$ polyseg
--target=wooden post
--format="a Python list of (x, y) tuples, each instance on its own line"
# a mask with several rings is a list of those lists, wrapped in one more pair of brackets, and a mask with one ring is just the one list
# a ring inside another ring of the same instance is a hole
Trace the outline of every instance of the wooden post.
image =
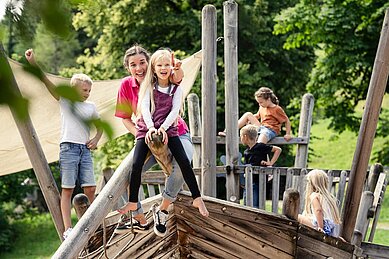
[[(314, 98), (312, 94), (306, 93), (302, 99), (301, 111), (300, 116), (299, 126), (298, 137), (305, 137), (309, 144), (310, 133), (312, 122), (312, 118), (314, 103)], [(298, 144), (295, 158), (295, 162), (294, 167), (305, 168), (307, 164), (308, 154), (308, 144)]]
[(84, 248), (91, 236), (93, 236), (95, 232), (104, 219), (106, 215), (110, 212), (112, 207), (125, 190), (128, 185), (128, 176), (132, 166), (132, 161), (134, 150), (134, 148), (128, 156), (123, 160), (109, 181), (99, 194), (80, 220), (79, 220), (66, 240), (61, 245), (52, 257), (51, 259), (76, 258), (81, 250)]
[[(31, 120), (28, 114), (24, 120), (19, 119), (13, 107), (10, 107), (11, 112), (14, 119), (28, 155), (35, 173), (39, 185), (41, 189), (55, 226), (60, 239), (63, 240), (62, 233), (64, 232), (64, 228), (60, 206), (60, 195), (56, 184), (50, 169)], [(10, 80), (11, 86), (17, 95), (21, 95), (21, 94), (5, 54), (2, 44), (0, 42), (0, 63), (4, 65), (2, 73), (4, 75), (8, 75)]]
[(248, 206), (253, 207), (253, 169), (249, 164), (245, 169), (245, 182), (246, 200), (246, 204), (244, 205)]
[(364, 111), (360, 128), (352, 165), (350, 173), (350, 178), (346, 194), (343, 217), (349, 220), (344, 222), (341, 234), (347, 241), (350, 241), (353, 234), (360, 200), (372, 147), (382, 102), (387, 83), (389, 68), (389, 34), (388, 30), (389, 14), (389, 9), (387, 8), (384, 20), (377, 52), (371, 77)]
[[(228, 165), (232, 168), (239, 163), (239, 140), (238, 125), (239, 113), (238, 108), (239, 104), (238, 99), (238, 55), (237, 51), (238, 47), (238, 21), (238, 5), (232, 0), (223, 2), (224, 16), (224, 46), (225, 58), (224, 62), (225, 66), (225, 111), (226, 133), (226, 165)], [(239, 203), (239, 175), (234, 173), (233, 169), (231, 174), (227, 174), (226, 181), (226, 190), (227, 200)]]
[(282, 214), (286, 216), (291, 219), (298, 220), (299, 209), (300, 205), (300, 195), (297, 189), (290, 188), (284, 191), (283, 201)]
[[(369, 211), (372, 206), (374, 197), (372, 192), (368, 191), (364, 191), (362, 195), (363, 197), (361, 200), (361, 205), (360, 203), (355, 229), (356, 230), (362, 234), (362, 241), (363, 241), (366, 234), (368, 224)], [(359, 246), (362, 244), (358, 243), (352, 243), (355, 245)]]
[(380, 164), (375, 164), (370, 167), (370, 172), (368, 178), (368, 190), (374, 193), (380, 173), (383, 172), (383, 166)]
[(216, 197), (216, 125), (216, 60), (217, 48), (216, 43), (217, 29), (216, 8), (212, 5), (205, 5), (202, 10), (202, 47), (203, 51), (202, 62), (202, 141), (201, 149), (202, 157), (202, 180), (201, 184), (202, 188), (202, 193), (206, 195)]
[[(199, 99), (197, 95), (193, 93), (192, 93), (187, 96), (188, 103), (188, 109), (189, 125), (191, 136), (200, 136), (201, 134), (201, 117), (200, 112)], [(201, 166), (201, 145), (199, 144), (194, 144), (193, 166), (193, 167), (198, 168), (202, 167)]]

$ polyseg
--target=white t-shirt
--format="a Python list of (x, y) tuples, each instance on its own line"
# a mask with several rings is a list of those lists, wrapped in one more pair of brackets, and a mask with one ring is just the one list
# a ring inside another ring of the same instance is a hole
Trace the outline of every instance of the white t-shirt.
[(59, 101), (60, 108), (61, 112), (61, 118), (62, 122), (61, 129), (61, 136), (60, 143), (67, 142), (75, 143), (80, 144), (85, 144), (89, 140), (90, 134), (90, 128), (83, 120), (97, 119), (99, 116), (95, 104), (91, 102), (75, 102), (73, 108), (68, 100), (61, 97)]

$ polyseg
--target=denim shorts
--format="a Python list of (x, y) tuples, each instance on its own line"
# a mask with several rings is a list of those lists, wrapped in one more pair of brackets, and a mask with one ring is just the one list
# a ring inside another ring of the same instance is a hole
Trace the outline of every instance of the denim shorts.
[(269, 128), (264, 126), (260, 126), (260, 128), (258, 130), (258, 135), (263, 134), (267, 137), (268, 141), (269, 141), (276, 137), (277, 135), (275, 131)]
[[(325, 234), (331, 236), (338, 237), (340, 233), (340, 227), (339, 225), (334, 223), (333, 221), (328, 219), (324, 219), (323, 222), (323, 230)], [(315, 228), (317, 228), (318, 225), (316, 219), (312, 219), (312, 223)]]
[(61, 188), (75, 188), (77, 179), (82, 188), (83, 187), (96, 186), (93, 169), (93, 164), (90, 151), (84, 144), (80, 144), (65, 142), (60, 144), (60, 157), (59, 161), (61, 178)]

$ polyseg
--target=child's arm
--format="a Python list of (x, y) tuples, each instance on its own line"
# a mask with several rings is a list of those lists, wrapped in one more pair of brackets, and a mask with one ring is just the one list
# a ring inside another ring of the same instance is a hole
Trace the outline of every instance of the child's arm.
[(287, 118), (286, 122), (285, 120), (286, 134), (285, 133), (284, 138), (287, 142), (288, 141), (292, 138), (291, 133), (291, 124), (289, 118)]
[(273, 146), (271, 152), (273, 152), (274, 153), (272, 157), (271, 161), (262, 161), (261, 164), (267, 166), (273, 166), (278, 159), (282, 151), (282, 149), (281, 148), (277, 146)]
[(317, 230), (322, 231), (323, 231), (324, 223), (323, 210), (319, 199), (319, 195), (316, 193), (314, 193), (310, 195), (311, 202), (313, 210), (313, 214), (315, 215), (317, 222)]
[(101, 137), (103, 132), (102, 130), (98, 128), (95, 136), (86, 143), (86, 145), (89, 149), (94, 150), (92, 149), (96, 149), (98, 143)]
[(179, 84), (182, 80), (184, 76), (184, 72), (181, 67), (182, 63), (180, 60), (174, 58), (174, 53), (172, 53), (172, 73), (170, 79), (170, 81), (174, 84)]
[[(42, 80), (48, 90), (53, 97), (58, 101), (60, 98), (60, 97), (56, 92), (55, 90), (56, 86), (48, 79), (44, 73), (43, 74), (42, 72), (43, 76)], [(31, 65), (36, 67), (39, 68), (38, 64), (36, 63), (35, 56), (33, 50), (34, 49), (29, 49), (25, 52), (25, 56), (27, 60)]]
[(131, 118), (124, 118), (123, 117), (122, 122), (129, 132), (134, 136), (136, 136), (137, 131), (135, 123), (133, 122)]

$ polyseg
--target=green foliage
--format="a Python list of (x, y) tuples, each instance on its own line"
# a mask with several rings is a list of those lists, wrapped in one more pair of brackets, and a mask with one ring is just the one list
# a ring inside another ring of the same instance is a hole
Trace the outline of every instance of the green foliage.
[(286, 35), (287, 39), (284, 45), (285, 49), (294, 49), (306, 46), (315, 48), (317, 57), (314, 68), (311, 72), (308, 90), (314, 94), (317, 102), (323, 110), (325, 118), (331, 118), (330, 127), (340, 132), (346, 129), (350, 129), (355, 131), (359, 128), (360, 118), (353, 112), (359, 101), (366, 98), (372, 68), (384, 15), (384, 10), (389, 6), (388, 2), (383, 0), (367, 1), (352, 0), (342, 1), (324, 0), (326, 1), (301, 1), (293, 7), (283, 10), (276, 18), (277, 23), (274, 28), (275, 33)]
[(0, 208), (0, 230), (1, 228), (0, 235), (0, 256), (2, 252), (4, 252), (10, 250), (12, 242), (14, 238), (14, 228), (11, 224), (10, 226), (9, 220), (7, 215), (3, 209), (1, 205)]

